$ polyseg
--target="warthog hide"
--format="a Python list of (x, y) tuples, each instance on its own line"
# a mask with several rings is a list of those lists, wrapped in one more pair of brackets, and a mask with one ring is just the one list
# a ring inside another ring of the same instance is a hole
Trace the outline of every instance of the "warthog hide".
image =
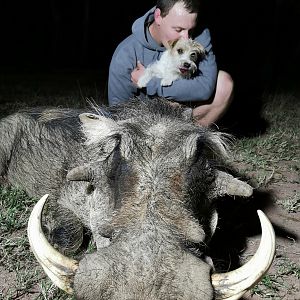
[(213, 299), (213, 291), (210, 276), (210, 266), (201, 260), (202, 251), (216, 225), (216, 216), (213, 203), (216, 196), (228, 193), (225, 172), (225, 181), (220, 183), (218, 167), (222, 166), (227, 153), (226, 136), (216, 131), (195, 125), (183, 108), (174, 107), (162, 99), (143, 100), (136, 99), (126, 104), (111, 108), (97, 107), (84, 112), (70, 109), (56, 109), (34, 110), (13, 114), (1, 120), (0, 169), (1, 175), (7, 183), (24, 189), (30, 196), (39, 197), (47, 193), (49, 198), (44, 210), (43, 229), (47, 234), (47, 238), (62, 251), (69, 252), (78, 248), (82, 242), (83, 228), (89, 228), (97, 245), (97, 251), (81, 258), (74, 280), (74, 292), (79, 299), (194, 299)]

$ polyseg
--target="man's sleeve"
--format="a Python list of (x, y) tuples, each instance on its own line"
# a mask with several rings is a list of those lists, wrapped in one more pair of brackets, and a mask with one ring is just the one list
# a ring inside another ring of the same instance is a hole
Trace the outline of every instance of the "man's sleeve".
[(217, 66), (215, 56), (212, 49), (210, 33), (208, 29), (206, 29), (195, 39), (199, 42), (204, 46), (207, 54), (203, 60), (199, 63), (198, 67), (200, 71), (198, 75), (190, 79), (180, 79), (173, 82), (171, 86), (163, 87), (160, 84), (160, 80), (153, 79), (148, 83), (147, 88), (147, 94), (151, 96), (158, 95), (166, 98), (175, 100), (179, 102), (208, 100), (212, 95), (215, 89), (217, 76)]
[(131, 73), (134, 67), (133, 64), (134, 59), (131, 54), (125, 51), (119, 52), (121, 51), (116, 51), (113, 56), (110, 65), (109, 69), (108, 88), (108, 101), (110, 106), (124, 102), (130, 99), (135, 94), (137, 90), (136, 86), (132, 83), (131, 78)]

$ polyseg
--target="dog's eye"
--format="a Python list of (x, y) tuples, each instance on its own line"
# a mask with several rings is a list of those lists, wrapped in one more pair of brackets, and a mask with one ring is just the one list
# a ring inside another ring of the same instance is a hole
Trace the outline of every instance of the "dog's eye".
[(178, 48), (177, 50), (178, 54), (181, 54), (179, 55), (183, 54), (183, 49), (182, 48)]
[(197, 53), (195, 52), (193, 52), (190, 54), (190, 58), (193, 59), (197, 59)]

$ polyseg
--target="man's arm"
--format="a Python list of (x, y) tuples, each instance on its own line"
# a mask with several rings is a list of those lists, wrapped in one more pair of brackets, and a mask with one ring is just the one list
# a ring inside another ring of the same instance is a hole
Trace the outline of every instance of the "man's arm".
[(109, 105), (113, 105), (121, 103), (126, 101), (133, 97), (137, 93), (137, 88), (131, 80), (131, 73), (135, 66), (136, 62), (136, 58), (132, 52), (133, 51), (127, 51), (123, 48), (121, 49), (117, 48), (112, 58), (109, 69), (108, 88), (108, 97)]

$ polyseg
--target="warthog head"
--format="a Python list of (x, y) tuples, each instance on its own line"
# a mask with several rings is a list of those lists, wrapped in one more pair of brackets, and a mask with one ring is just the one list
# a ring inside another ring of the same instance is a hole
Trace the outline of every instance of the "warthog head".
[[(80, 299), (150, 299), (214, 299), (237, 299), (265, 273), (271, 264), (274, 253), (274, 233), (271, 225), (263, 213), (259, 211), (263, 234), (262, 241), (257, 253), (247, 264), (234, 272), (210, 275), (210, 266), (200, 259), (199, 253), (194, 253), (189, 245), (202, 245), (206, 240), (208, 232), (213, 232), (216, 225), (216, 215), (213, 205), (214, 198), (225, 194), (247, 196), (251, 195), (252, 189), (249, 185), (216, 168), (227, 154), (225, 136), (217, 132), (197, 126), (180, 115), (177, 108), (171, 108), (166, 104), (156, 100), (149, 104), (141, 102), (136, 108), (129, 108), (125, 118), (109, 118), (94, 114), (84, 114), (80, 115), (87, 146), (92, 148), (103, 154), (104, 159), (114, 165), (113, 171), (108, 175), (110, 187), (113, 191), (113, 211), (97, 230), (102, 235), (110, 238), (110, 244), (91, 254), (87, 254), (79, 261), (65, 257), (54, 249), (44, 237), (41, 227), (41, 213), (47, 196), (43, 197), (34, 208), (29, 221), (28, 230), (29, 239), (33, 252), (45, 271), (56, 285)], [(70, 180), (92, 180), (97, 171), (91, 163), (74, 169), (67, 175)], [(96, 198), (98, 202), (100, 207), (102, 199)], [(100, 209), (94, 204), (93, 209)]]

